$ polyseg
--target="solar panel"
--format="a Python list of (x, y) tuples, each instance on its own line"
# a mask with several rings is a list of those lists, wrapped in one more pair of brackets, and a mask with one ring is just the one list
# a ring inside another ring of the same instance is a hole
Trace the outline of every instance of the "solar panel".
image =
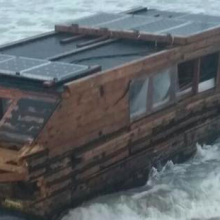
[(72, 22), (70, 23), (78, 24), (82, 26), (92, 26), (107, 22), (114, 20), (116, 20), (127, 16), (124, 14), (103, 13), (100, 13), (93, 15), (85, 17), (86, 18), (79, 19)]
[(0, 54), (0, 63), (14, 58), (16, 57), (8, 55)]
[(165, 19), (159, 19), (161, 20), (152, 23), (146, 24), (140, 27), (138, 27), (138, 30), (146, 32), (152, 32), (150, 33), (161, 32), (165, 32), (163, 31), (169, 32), (169, 30), (189, 23), (189, 22), (182, 20), (169, 19), (163, 18)]
[(11, 74), (15, 74), (21, 72), (21, 71), (26, 70), (32, 68), (36, 66), (43, 65), (49, 62), (45, 60), (31, 59), (33, 58), (15, 57), (14, 58), (6, 60), (2, 62), (0, 62), (0, 71), (6, 73)]
[(57, 62), (51, 62), (49, 64), (37, 67), (27, 70), (21, 72), (20, 75), (25, 77), (33, 79), (46, 80), (53, 80), (60, 81), (64, 80), (68, 78), (73, 78), (78, 76), (88, 70), (88, 67), (83, 65), (70, 64)]
[(220, 26), (220, 23), (219, 25), (211, 23), (192, 22), (184, 26), (177, 28), (175, 28), (169, 31), (170, 34), (177, 36), (188, 36), (199, 33), (206, 31), (215, 27)]
[(75, 21), (81, 26), (86, 26), (95, 27), (106, 28), (114, 30), (137, 30), (148, 33), (169, 33), (173, 35), (185, 37), (190, 36), (194, 34), (200, 33), (217, 27), (220, 22), (220, 17), (198, 14), (185, 14), (162, 11), (150, 11), (150, 10), (139, 15), (119, 14), (112, 14), (102, 13), (82, 19)]
[(128, 16), (117, 20), (108, 22), (98, 25), (98, 27), (100, 27), (117, 30), (130, 29), (135, 29), (140, 26), (145, 24), (157, 21), (161, 19), (161, 18), (148, 17), (136, 16)]
[(186, 15), (181, 17), (181, 19), (192, 21), (206, 23), (220, 23), (220, 17), (208, 15), (200, 14), (188, 14)]

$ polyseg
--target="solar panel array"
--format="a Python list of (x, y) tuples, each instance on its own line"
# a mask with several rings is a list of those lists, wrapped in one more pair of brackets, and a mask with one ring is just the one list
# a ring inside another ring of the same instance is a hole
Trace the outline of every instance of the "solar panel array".
[(27, 77), (39, 79), (37, 78), (43, 78), (46, 80), (50, 80), (61, 81), (66, 79), (70, 77), (73, 78), (78, 76), (79, 74), (88, 69), (88, 67), (86, 66), (80, 65), (55, 62), (53, 62), (49, 63), (49, 64), (33, 68), (29, 70), (24, 71), (21, 73), (22, 75)]
[(220, 26), (220, 17), (198, 14), (199, 15), (185, 14), (176, 14), (180, 16), (172, 16), (167, 12), (158, 13), (149, 11), (150, 12), (143, 13), (139, 15), (119, 14), (100, 13), (86, 18), (74, 21), (75, 24), (79, 24), (81, 26), (97, 27), (102, 28), (106, 28), (114, 30), (134, 30), (141, 31), (149, 33), (168, 33), (172, 34), (176, 36), (182, 36), (186, 37), (212, 29)]
[(0, 63), (14, 58), (13, 56), (7, 55), (0, 55)]
[(118, 19), (119, 19), (129, 16), (124, 14), (102, 13), (97, 13), (99, 14), (89, 16), (76, 20), (70, 23), (76, 23), (82, 26), (92, 26), (107, 22), (114, 21)]
[(0, 54), (0, 75), (7, 75), (27, 78), (35, 80), (39, 80), (44, 81), (46, 80), (59, 82), (65, 80), (69, 78), (72, 78), (80, 76), (80, 74), (84, 73), (88, 70), (88, 66), (82, 65), (71, 64), (58, 62), (52, 62), (45, 60), (36, 59), (21, 57), (10, 56), (2, 54)]
[(15, 71), (15, 73), (19, 73), (24, 70), (32, 68), (36, 66), (37, 66), (48, 63), (48, 61), (35, 59), (20, 57), (15, 57), (13, 58), (0, 63), (0, 70), (3, 70), (5, 72), (12, 73), (12, 75)]
[(157, 21), (161, 19), (159, 18), (157, 18), (149, 17), (147, 20), (142, 18), (145, 18), (141, 16), (126, 16), (119, 19), (118, 19), (114, 21), (107, 22), (96, 25), (97, 26), (101, 28), (105, 28), (117, 30), (130, 29), (132, 29), (148, 23), (156, 22)]

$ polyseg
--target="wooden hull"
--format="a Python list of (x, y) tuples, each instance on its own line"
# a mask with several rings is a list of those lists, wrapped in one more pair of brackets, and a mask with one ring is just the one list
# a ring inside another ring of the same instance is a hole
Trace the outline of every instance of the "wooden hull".
[[(83, 202), (96, 196), (119, 191), (142, 185), (146, 183), (149, 171), (153, 167), (163, 166), (169, 160), (176, 162), (182, 162), (191, 157), (196, 151), (196, 142), (205, 143), (216, 138), (220, 129), (220, 118), (219, 114), (220, 104), (220, 96), (208, 93), (207, 96), (187, 103), (183, 102), (177, 106), (167, 109), (161, 114), (156, 114), (154, 118), (147, 122), (142, 121), (134, 131), (127, 131), (120, 135), (92, 150), (87, 150), (80, 155), (81, 159), (76, 160), (76, 164), (67, 163), (71, 159), (69, 155), (65, 155), (61, 158), (57, 158), (51, 161), (43, 160), (44, 154), (27, 159), (26, 162), (29, 163), (29, 176), (34, 179), (37, 174), (42, 172), (45, 166), (54, 167), (54, 171), (49, 174), (44, 175), (45, 182), (40, 185), (41, 198), (36, 198), (31, 201), (17, 201), (12, 198), (8, 199), (2, 201), (2, 205), (9, 208), (14, 208), (27, 213), (44, 217), (50, 217), (55, 215), (62, 211), (64, 207), (69, 207), (78, 205)], [(132, 141), (125, 141), (131, 133), (133, 137), (137, 131), (140, 135)], [(108, 151), (114, 142), (114, 147), (109, 155), (102, 159), (103, 153)], [(88, 157), (95, 154), (101, 158), (93, 161)], [(84, 156), (88, 160), (82, 160)]]

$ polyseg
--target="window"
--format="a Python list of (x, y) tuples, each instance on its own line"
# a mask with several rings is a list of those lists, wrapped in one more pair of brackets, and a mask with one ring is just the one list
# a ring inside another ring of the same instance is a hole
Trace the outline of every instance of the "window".
[(147, 111), (147, 99), (148, 89), (149, 79), (147, 78), (140, 78), (133, 81), (130, 86), (129, 96), (130, 104), (130, 118), (132, 119), (140, 116), (146, 113)]
[(193, 81), (194, 74), (195, 70), (195, 60), (190, 60), (192, 61), (189, 61), (182, 63), (178, 65), (178, 91), (177, 95), (180, 96), (184, 95), (185, 94), (190, 93), (192, 91)]
[(2, 119), (8, 108), (11, 102), (11, 100), (4, 98), (0, 98), (0, 121)]
[(198, 92), (201, 92), (206, 91), (215, 87), (216, 82), (216, 78), (218, 69), (218, 60), (219, 58), (218, 53), (213, 54), (209, 55), (208, 55), (201, 58), (200, 71), (200, 77), (199, 81)]
[(158, 74), (153, 77), (153, 108), (156, 108), (161, 106), (169, 102), (170, 100), (170, 92), (171, 84), (170, 69), (168, 69), (163, 72)]

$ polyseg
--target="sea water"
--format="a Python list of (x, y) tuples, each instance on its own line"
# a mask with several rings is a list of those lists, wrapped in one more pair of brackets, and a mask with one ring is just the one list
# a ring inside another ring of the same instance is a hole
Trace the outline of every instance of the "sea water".
[[(197, 145), (197, 152), (196, 156), (184, 164), (178, 165), (170, 161), (160, 170), (153, 168), (150, 173), (149, 180), (143, 187), (111, 195), (101, 197), (91, 201), (78, 208), (69, 211), (69, 213), (63, 217), (63, 220), (203, 220), (207, 219), (212, 220), (220, 220), (220, 141), (216, 141), (216, 143), (210, 146), (205, 145), (203, 146)], [(199, 13), (203, 13), (220, 16), (220, 0), (119, 0), (21, 0), (0, 0), (0, 44), (13, 41), (49, 30), (53, 28), (54, 23), (64, 22), (99, 12), (118, 12), (138, 6), (146, 6), (159, 9), (166, 10)], [(0, 212), (0, 219), (17, 220), (18, 218), (4, 215)]]
[(197, 145), (197, 152), (196, 156), (186, 163), (178, 165), (170, 161), (159, 171), (154, 168), (152, 168), (149, 179), (145, 186), (135, 189), (113, 195), (105, 196), (92, 201), (78, 208), (69, 211), (69, 212), (62, 220), (138, 220), (187, 220), (220, 219), (220, 145), (218, 142), (211, 146), (203, 146)]

